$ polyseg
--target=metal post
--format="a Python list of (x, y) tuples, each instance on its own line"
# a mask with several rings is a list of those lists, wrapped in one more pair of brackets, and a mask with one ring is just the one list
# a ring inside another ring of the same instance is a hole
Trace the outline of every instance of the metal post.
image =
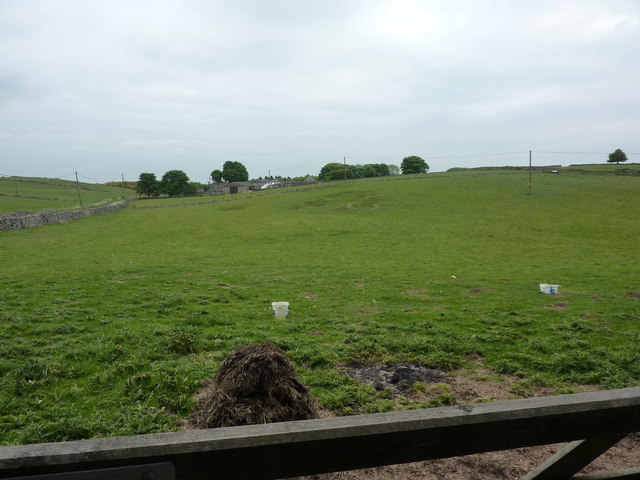
[(81, 198), (80, 189), (79, 184), (77, 170), (75, 173), (77, 190), (80, 204), (80, 207), (83, 208), (83, 206)]
[(531, 195), (532, 185), (532, 152), (530, 149), (529, 154), (529, 195)]

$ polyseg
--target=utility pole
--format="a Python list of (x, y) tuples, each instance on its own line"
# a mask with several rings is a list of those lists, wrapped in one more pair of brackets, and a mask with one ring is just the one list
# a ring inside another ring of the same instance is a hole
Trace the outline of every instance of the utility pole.
[(531, 195), (532, 185), (532, 152), (530, 149), (529, 154), (529, 195)]
[(77, 170), (75, 173), (77, 190), (80, 204), (80, 207), (83, 208), (83, 206), (81, 198), (80, 189), (79, 184)]
[(347, 173), (346, 160), (346, 156), (343, 157), (344, 169), (344, 179), (346, 183), (347, 177)]

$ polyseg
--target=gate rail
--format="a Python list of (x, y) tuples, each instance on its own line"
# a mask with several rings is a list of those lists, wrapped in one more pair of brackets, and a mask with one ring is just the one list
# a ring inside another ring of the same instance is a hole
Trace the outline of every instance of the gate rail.
[[(258, 425), (131, 436), (67, 442), (0, 447), (0, 478), (14, 478), (39, 475), (51, 480), (116, 478), (126, 480), (201, 480), (214, 478), (235, 479), (269, 479), (380, 466), (563, 442), (573, 442), (526, 476), (526, 480), (569, 479), (623, 437), (632, 432), (640, 431), (640, 387), (633, 388), (469, 405)], [(640, 468), (582, 478), (640, 479)]]

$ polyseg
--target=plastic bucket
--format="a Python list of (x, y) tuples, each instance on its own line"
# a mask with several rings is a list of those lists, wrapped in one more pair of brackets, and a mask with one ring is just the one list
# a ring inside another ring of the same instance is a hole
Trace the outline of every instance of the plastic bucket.
[(283, 318), (287, 317), (289, 310), (289, 302), (272, 302), (272, 307), (274, 314), (276, 318)]
[(559, 286), (560, 285), (546, 284), (541, 283), (540, 285), (539, 283), (540, 291), (541, 293), (546, 294), (552, 295), (560, 293), (558, 292)]

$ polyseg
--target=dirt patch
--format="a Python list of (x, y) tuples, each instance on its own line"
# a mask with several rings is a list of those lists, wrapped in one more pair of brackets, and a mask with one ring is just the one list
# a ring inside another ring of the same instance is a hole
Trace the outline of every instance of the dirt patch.
[(433, 383), (443, 382), (447, 377), (445, 372), (427, 367), (418, 363), (406, 362), (401, 363), (380, 365), (381, 364), (359, 364), (346, 366), (344, 369), (348, 375), (370, 386), (379, 391), (383, 390), (387, 388), (396, 393), (408, 393), (416, 382)]
[(472, 288), (468, 290), (470, 291), (468, 292), (473, 293), (487, 293), (488, 291), (488, 289), (484, 288)]
[[(471, 362), (473, 367), (447, 373), (414, 363), (406, 363), (378, 365), (353, 365), (345, 369), (355, 378), (378, 389), (389, 388), (398, 395), (407, 395), (406, 385), (413, 380), (425, 383), (448, 384), (458, 403), (471, 403), (510, 400), (527, 396), (541, 396), (557, 394), (551, 387), (529, 387), (523, 390), (522, 385), (527, 384), (526, 380), (506, 375), (498, 375), (490, 369), (482, 365), (482, 356), (473, 355), (466, 359)], [(522, 477), (561, 449), (565, 444), (548, 445), (442, 459), (320, 475), (304, 478), (321, 480), (457, 480), (461, 479), (476, 480), (514, 480)], [(590, 474), (595, 472), (622, 470), (637, 467), (640, 454), (640, 434), (636, 433), (625, 438), (583, 470), (580, 474)], [(572, 388), (575, 392), (597, 390), (594, 386), (585, 385)], [(419, 400), (423, 394), (412, 391), (411, 398)]]
[(634, 291), (630, 291), (626, 293), (628, 295), (626, 296), (635, 297), (640, 297), (640, 292)]
[(563, 310), (567, 308), (568, 308), (568, 304), (565, 302), (556, 302), (556, 303), (552, 305), (548, 305), (543, 308), (549, 309), (556, 310)]

